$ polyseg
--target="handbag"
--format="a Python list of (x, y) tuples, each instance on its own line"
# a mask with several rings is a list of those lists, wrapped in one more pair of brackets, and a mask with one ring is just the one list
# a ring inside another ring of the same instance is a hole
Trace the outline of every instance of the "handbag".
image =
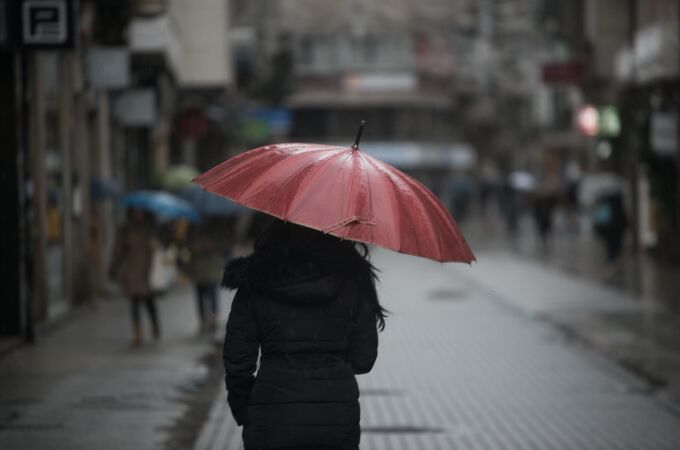
[(164, 292), (170, 289), (176, 280), (177, 276), (177, 250), (175, 246), (171, 245), (165, 248), (161, 245), (156, 245), (152, 255), (151, 267), (149, 275), (149, 284), (153, 292)]

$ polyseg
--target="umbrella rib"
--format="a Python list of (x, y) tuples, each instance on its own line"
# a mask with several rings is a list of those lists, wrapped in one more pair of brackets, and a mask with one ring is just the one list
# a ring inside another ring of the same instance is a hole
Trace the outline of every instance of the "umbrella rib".
[[(221, 163), (195, 179), (205, 190), (208, 190), (231, 176), (236, 169), (241, 169), (244, 162), (250, 165), (256, 164), (262, 158), (269, 156), (270, 146), (263, 146), (237, 155)], [(313, 146), (306, 144), (284, 144), (286, 148), (291, 147), (300, 150), (294, 155), (287, 155), (287, 157), (296, 156), (312, 151), (324, 150), (324, 146)], [(285, 155), (278, 159), (282, 160), (286, 158)], [(217, 175), (216, 179), (210, 179)], [(304, 149), (299, 148), (304, 145)]]
[[(269, 178), (272, 171), (281, 170), (276, 164), (272, 164), (268, 169), (258, 175), (250, 185), (255, 185), (257, 181)], [(294, 171), (281, 186), (279, 190), (283, 189), (287, 185), (304, 170), (308, 169), (308, 166), (304, 165)], [(249, 192), (247, 187), (241, 194), (240, 196), (243, 202), (248, 202), (249, 199), (259, 194), (260, 190), (253, 192)], [(293, 161), (298, 157), (304, 157), (306, 152), (301, 152), (297, 154), (289, 156), (282, 160), (289, 161)], [(287, 217), (288, 209), (289, 207), (287, 203), (284, 207), (284, 211), (283, 218)], [(318, 150), (314, 149), (310, 151), (322, 152), (327, 150), (319, 148)], [(279, 199), (276, 197), (272, 197), (272, 202)], [(269, 183), (264, 183), (263, 186), (265, 186)], [(328, 158), (332, 156), (331, 154)]]
[[(316, 179), (318, 175), (325, 166), (332, 161), (337, 154), (335, 153), (330, 153), (329, 155), (325, 155), (320, 159), (318, 160), (319, 164), (307, 175), (303, 179), (296, 190), (296, 192), (303, 190), (303, 185), (305, 188), (308, 186)], [(302, 170), (308, 167), (303, 167), (292, 176), (288, 179), (284, 185), (288, 184), (291, 180), (297, 176)], [(285, 209), (285, 213), (287, 217), (289, 211), (289, 207), (292, 205), (287, 205)], [(330, 149), (323, 149), (322, 151), (327, 151)]]
[[(433, 221), (428, 208), (425, 208), (422, 198), (414, 187), (409, 178), (399, 172), (395, 172), (394, 175), (400, 179), (409, 189), (414, 197), (416, 197), (418, 201), (416, 202), (418, 209), (422, 215), (424, 215), (426, 219), (426, 224), (430, 231), (432, 236), (435, 237), (435, 243), (438, 253), (442, 256), (442, 246), (441, 237), (434, 226)], [(418, 240), (418, 246), (420, 246), (420, 242)]]
[(256, 160), (266, 154), (267, 148), (265, 147), (261, 147), (237, 155), (224, 161), (216, 166), (195, 178), (194, 181), (203, 187), (204, 190), (207, 190), (230, 176), (233, 169), (233, 167), (238, 167), (242, 160), (251, 161)]
[[(377, 169), (387, 180), (392, 185), (396, 184), (390, 171), (385, 168), (380, 162), (369, 157), (367, 159), (373, 167)], [(398, 243), (398, 247), (397, 251), (403, 251), (403, 230), (400, 221), (395, 227), (396, 236)], [(389, 193), (394, 209), (400, 212), (402, 211), (402, 204), (399, 200), (399, 198), (396, 194), (395, 190), (391, 189), (390, 188)], [(397, 218), (406, 217), (410, 218), (410, 214), (397, 214)], [(418, 236), (414, 234), (414, 239), (416, 243), (416, 247), (420, 247), (419, 243)]]
[(415, 190), (420, 193), (425, 200), (437, 208), (429, 208), (427, 212), (436, 214), (438, 221), (447, 228), (450, 234), (456, 239), (456, 243), (466, 249), (471, 255), (472, 253), (466, 241), (462, 237), (461, 233), (456, 228), (448, 215), (446, 215), (444, 207), (437, 198), (432, 196), (421, 184), (414, 180), (408, 180)]
[[(436, 241), (437, 248), (439, 253), (443, 257), (446, 246), (442, 238), (442, 234), (435, 228), (434, 223), (435, 221), (444, 226), (450, 230), (448, 221), (442, 219), (439, 213), (439, 205), (426, 193), (422, 192), (420, 186), (411, 184), (411, 188), (420, 200), (420, 204), (424, 205), (429, 204), (430, 208), (423, 208), (428, 219), (428, 223), (433, 231)], [(434, 205), (437, 208), (433, 208)]]
[[(423, 197), (428, 200), (428, 203), (432, 204), (432, 201), (429, 196), (421, 192), (422, 188), (420, 184), (398, 171), (385, 171), (385, 172), (393, 183), (395, 183), (394, 179), (398, 180), (397, 184), (407, 186), (412, 195), (418, 199), (418, 208), (427, 218), (426, 223), (432, 234), (436, 239), (435, 244), (439, 253), (442, 254), (443, 243), (442, 243), (440, 234), (437, 231), (433, 224), (432, 216), (430, 214), (430, 209), (424, 207), (423, 202)], [(420, 242), (417, 235), (414, 234), (414, 239), (418, 248), (420, 248)], [(407, 213), (406, 217), (411, 217), (411, 215)], [(448, 224), (448, 220), (444, 222)]]
[[(374, 221), (373, 212), (373, 193), (371, 187), (372, 186), (371, 181), (371, 175), (370, 171), (364, 171), (367, 180), (366, 184), (368, 192), (368, 199), (369, 213), (367, 219)], [(360, 160), (362, 165), (367, 161), (363, 154), (360, 154)], [(371, 234), (373, 235), (373, 230), (371, 230)]]
[(469, 250), (465, 241), (461, 239), (460, 233), (458, 231), (455, 226), (455, 222), (452, 221), (450, 216), (446, 212), (446, 208), (436, 196), (429, 195), (429, 191), (425, 191), (423, 186), (417, 185), (416, 186), (429, 203), (436, 207), (430, 209), (430, 212), (436, 215), (435, 216), (442, 225), (448, 229), (449, 234), (453, 236), (457, 244)]
[[(355, 214), (350, 214), (349, 209), (351, 202), (352, 194), (354, 190), (354, 181), (356, 173), (356, 161), (353, 149), (349, 154), (345, 156), (345, 160), (350, 159), (352, 164), (352, 169), (349, 186), (349, 191), (347, 194), (344, 211), (345, 210), (344, 216), (347, 217), (353, 216)], [(347, 228), (341, 232), (343, 237), (346, 237), (347, 233)]]

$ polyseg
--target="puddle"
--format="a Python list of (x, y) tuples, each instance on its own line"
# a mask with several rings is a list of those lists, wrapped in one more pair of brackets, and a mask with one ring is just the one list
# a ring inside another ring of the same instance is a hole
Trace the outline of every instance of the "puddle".
[(213, 353), (209, 353), (200, 358), (199, 363), (201, 370), (197, 372), (197, 378), (179, 388), (180, 398), (184, 411), (181, 417), (169, 428), (164, 428), (168, 435), (162, 447), (166, 450), (185, 450), (194, 447), (202, 427), (208, 419), (208, 415), (218, 391), (225, 388), (222, 382), (221, 349), (215, 349)]
[(362, 397), (373, 396), (402, 396), (406, 393), (403, 391), (392, 389), (360, 389), (360, 393)]
[(64, 428), (64, 424), (52, 423), (12, 423), (8, 424), (0, 424), (0, 431), (9, 430), (36, 431), (48, 431), (60, 429)]
[(399, 426), (386, 426), (362, 427), (361, 429), (362, 433), (383, 434), (414, 434), (437, 433), (445, 432), (445, 430), (441, 428), (424, 427), (416, 426), (401, 425)]
[(427, 295), (428, 300), (439, 301), (461, 301), (466, 300), (468, 296), (466, 290), (444, 289), (430, 291)]
[(139, 399), (120, 396), (104, 395), (102, 396), (91, 396), (82, 398), (73, 404), (74, 408), (103, 410), (146, 410), (157, 409), (157, 407), (150, 403), (141, 401)]

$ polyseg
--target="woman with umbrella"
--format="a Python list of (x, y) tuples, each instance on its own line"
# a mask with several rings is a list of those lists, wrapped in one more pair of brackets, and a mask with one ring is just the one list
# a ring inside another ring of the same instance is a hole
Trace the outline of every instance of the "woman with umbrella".
[(309, 144), (283, 144), (262, 147), (233, 157), (194, 180), (205, 189), (283, 220), (268, 226), (256, 242), (253, 255), (232, 261), (224, 271), (223, 286), (237, 289), (227, 324), (223, 353), (228, 401), (237, 423), (244, 426), (243, 436), (245, 449), (358, 449), (360, 440), (358, 386), (354, 375), (370, 372), (377, 358), (378, 330), (384, 328), (385, 314), (375, 291), (375, 270), (369, 261), (365, 242), (442, 261), (473, 261), (473, 255), (444, 206), (423, 185), (395, 169), (359, 151), (361, 129), (352, 149)]
[(138, 207), (128, 207), (127, 212), (127, 221), (117, 229), (112, 260), (109, 275), (111, 279), (119, 283), (124, 294), (130, 299), (132, 323), (133, 345), (139, 346), (142, 342), (141, 310), (143, 306), (148, 314), (154, 339), (160, 339), (160, 326), (154, 296), (149, 281), (154, 248), (153, 223), (150, 215)]
[(130, 299), (132, 320), (133, 344), (139, 346), (142, 342), (141, 311), (143, 306), (148, 314), (154, 339), (160, 339), (160, 325), (155, 302), (154, 290), (151, 285), (151, 275), (154, 252), (159, 244), (154, 235), (154, 217), (164, 220), (172, 220), (182, 218), (198, 222), (199, 214), (192, 206), (183, 200), (164, 192), (156, 191), (137, 191), (125, 195), (121, 200), (121, 205), (127, 209), (127, 219), (117, 231), (113, 255), (109, 273), (110, 278), (119, 283), (125, 295)]
[[(354, 374), (369, 373), (376, 359), (378, 340), (376, 325), (384, 328), (384, 309), (380, 306), (374, 285), (375, 270), (368, 260), (368, 249), (363, 245), (364, 254), (360, 253), (353, 243), (287, 222), (277, 221), (265, 230), (258, 240), (251, 256), (234, 260), (225, 268), (223, 286), (237, 289), (228, 322), (224, 348), (224, 359), (229, 402), (237, 423), (245, 426), (243, 437), (246, 449), (277, 448), (359, 448), (359, 394)], [(253, 376), (260, 346), (263, 351), (257, 379)]]

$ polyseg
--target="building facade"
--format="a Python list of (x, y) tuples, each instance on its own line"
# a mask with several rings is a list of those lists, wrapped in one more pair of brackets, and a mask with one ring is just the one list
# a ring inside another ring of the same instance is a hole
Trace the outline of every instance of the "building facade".
[[(121, 214), (117, 198), (125, 191), (150, 187), (155, 173), (173, 164), (172, 141), (181, 89), (209, 86), (225, 92), (230, 83), (230, 61), (227, 42), (228, 4), (225, 0), (202, 0), (195, 11), (210, 14), (212, 35), (191, 32), (201, 29), (193, 12), (185, 3), (159, 0), (83, 0), (78, 2), (64, 0), (55, 4), (49, 27), (38, 23), (26, 30), (21, 14), (36, 3), (1, 1), (3, 31), (0, 35), (2, 126), (4, 147), (0, 181), (7, 213), (3, 218), (3, 260), (1, 272), (8, 293), (0, 303), (0, 343), (12, 338), (33, 338), (36, 329), (65, 315), (73, 306), (110, 293), (107, 272), (117, 219)], [(187, 25), (184, 35), (178, 31)]]

